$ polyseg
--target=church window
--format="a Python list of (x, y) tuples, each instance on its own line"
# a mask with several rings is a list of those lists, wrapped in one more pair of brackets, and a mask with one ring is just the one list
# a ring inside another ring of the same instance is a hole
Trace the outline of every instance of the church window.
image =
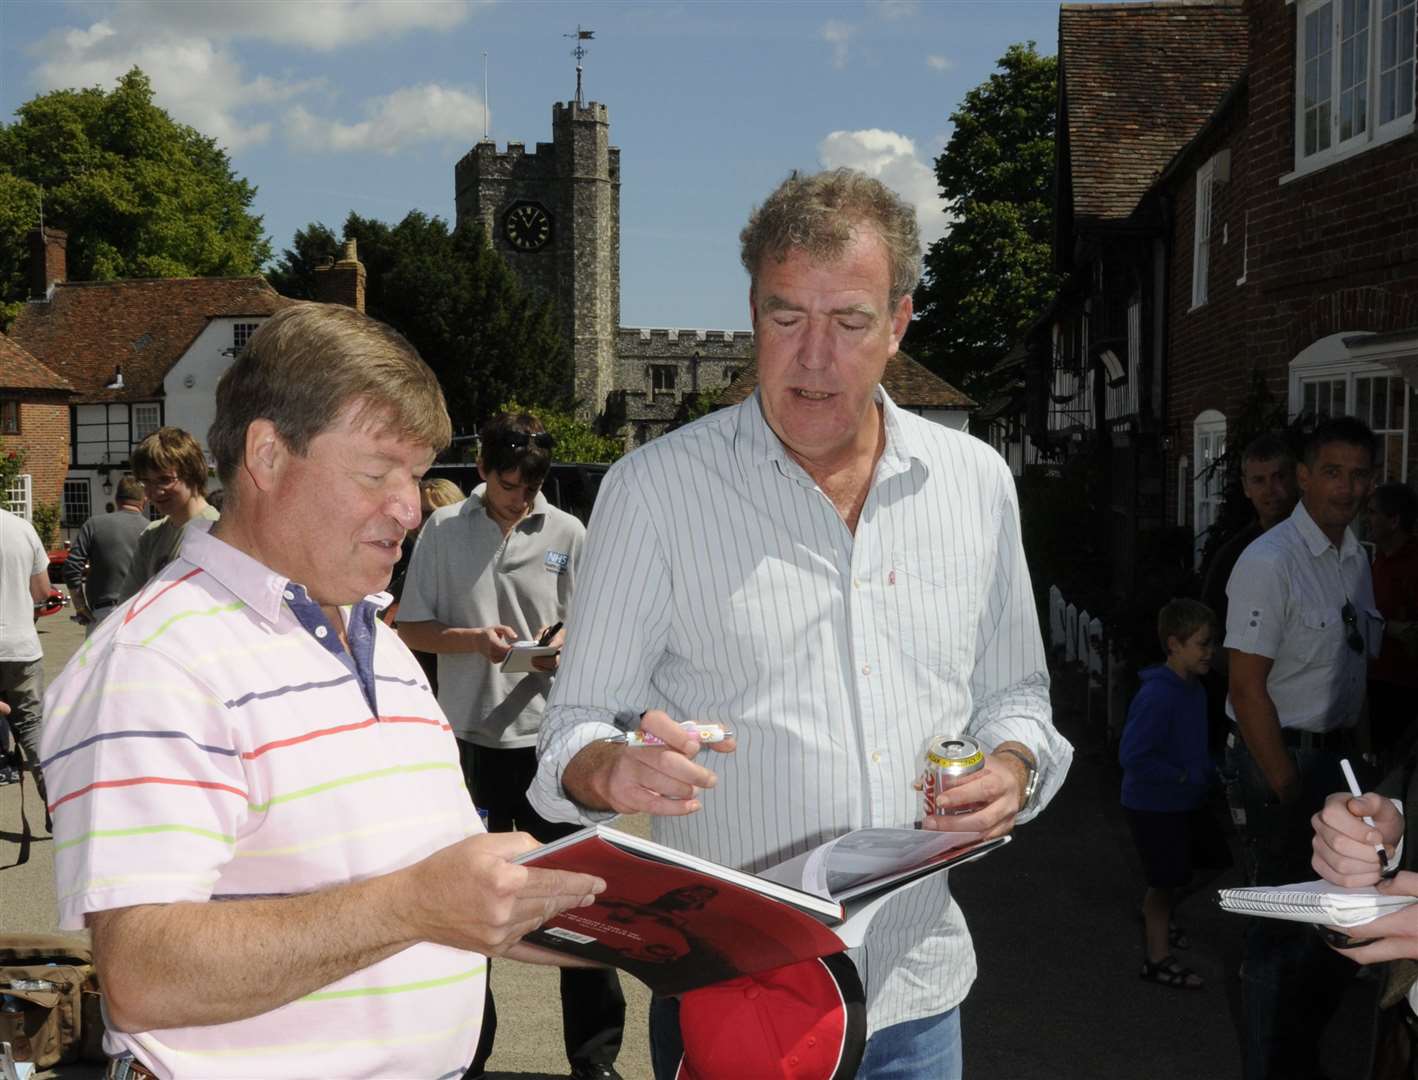
[(671, 392), (676, 389), (678, 369), (675, 365), (658, 364), (650, 366), (651, 384), (652, 392), (660, 392), (664, 391)]

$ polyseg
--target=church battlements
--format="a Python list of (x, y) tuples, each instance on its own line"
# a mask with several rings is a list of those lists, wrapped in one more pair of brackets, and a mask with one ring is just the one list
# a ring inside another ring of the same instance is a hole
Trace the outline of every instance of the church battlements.
[(736, 353), (751, 348), (753, 337), (752, 331), (714, 330), (704, 329), (620, 327), (617, 332), (617, 351), (624, 353), (651, 352), (663, 355), (680, 353), (687, 357), (707, 346), (719, 346), (733, 349)]
[(509, 141), (502, 151), (492, 140), (484, 140), (477, 144), (455, 164), (455, 180), (462, 186), (465, 177), (510, 178), (555, 176), (556, 166), (556, 149), (554, 143), (538, 142), (529, 154), (523, 141)]

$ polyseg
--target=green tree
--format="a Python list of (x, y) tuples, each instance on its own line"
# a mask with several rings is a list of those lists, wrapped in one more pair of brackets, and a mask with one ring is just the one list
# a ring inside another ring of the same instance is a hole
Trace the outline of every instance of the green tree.
[(122, 77), (110, 93), (99, 88), (58, 90), (32, 99), (17, 110), (18, 120), (0, 128), (0, 320), (8, 322), (28, 294), (28, 232), (39, 224), (42, 198), (44, 222), (68, 231), (67, 270), (70, 280), (108, 280), (127, 277), (219, 276), (256, 273), (272, 254), (259, 216), (249, 212), (257, 189), (234, 173), (228, 155), (212, 139), (176, 121), (155, 104), (148, 77), (135, 67)]
[[(532, 297), (490, 245), (480, 224), (466, 224), (451, 231), (444, 220), (415, 211), (394, 226), (351, 213), (344, 224), (343, 236), (356, 240), (359, 257), (367, 269), (366, 312), (404, 333), (438, 375), (458, 434), (470, 434), (505, 401), (515, 398), (542, 409), (571, 410), (572, 356), (560, 332), (553, 306)], [(279, 293), (298, 298), (316, 298), (316, 267), (339, 254), (341, 243), (332, 229), (318, 222), (299, 231), (268, 278)]]
[(948, 233), (930, 246), (925, 258), (925, 274), (914, 298), (916, 315), (905, 346), (911, 355), (973, 396), (983, 400), (994, 388), (989, 372), (1050, 300), (1059, 283), (1052, 265), (1054, 134), (1057, 105), (1057, 63), (1054, 57), (1040, 56), (1032, 42), (1012, 45), (998, 63), (998, 71), (969, 92), (950, 118), (955, 130), (935, 165), (941, 193), (953, 220)]
[(613, 463), (626, 453), (623, 440), (599, 434), (589, 422), (578, 419), (570, 412), (553, 408), (523, 404), (516, 400), (508, 400), (498, 408), (497, 412), (526, 412), (537, 417), (556, 441), (554, 456), (556, 461), (579, 463)]

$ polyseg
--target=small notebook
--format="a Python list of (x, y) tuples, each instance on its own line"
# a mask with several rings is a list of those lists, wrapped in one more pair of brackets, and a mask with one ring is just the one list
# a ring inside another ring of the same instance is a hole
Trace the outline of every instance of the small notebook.
[(1358, 926), (1418, 902), (1418, 897), (1380, 893), (1374, 887), (1346, 888), (1321, 880), (1278, 886), (1253, 886), (1218, 890), (1221, 908), (1240, 914), (1343, 927)]
[(534, 667), (531, 662), (533, 659), (554, 656), (560, 651), (559, 646), (543, 646), (533, 640), (514, 642), (501, 667), (502, 673), (527, 673), (541, 670)]

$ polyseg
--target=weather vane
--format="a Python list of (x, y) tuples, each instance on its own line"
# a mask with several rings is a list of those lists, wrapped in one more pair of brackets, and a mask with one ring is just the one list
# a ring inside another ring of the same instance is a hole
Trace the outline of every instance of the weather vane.
[(576, 39), (577, 45), (571, 54), (577, 61), (576, 74), (577, 78), (576, 93), (576, 104), (578, 108), (584, 106), (582, 90), (582, 61), (587, 52), (582, 42), (594, 39), (594, 31), (582, 29), (579, 25), (575, 34), (564, 34), (563, 37)]

